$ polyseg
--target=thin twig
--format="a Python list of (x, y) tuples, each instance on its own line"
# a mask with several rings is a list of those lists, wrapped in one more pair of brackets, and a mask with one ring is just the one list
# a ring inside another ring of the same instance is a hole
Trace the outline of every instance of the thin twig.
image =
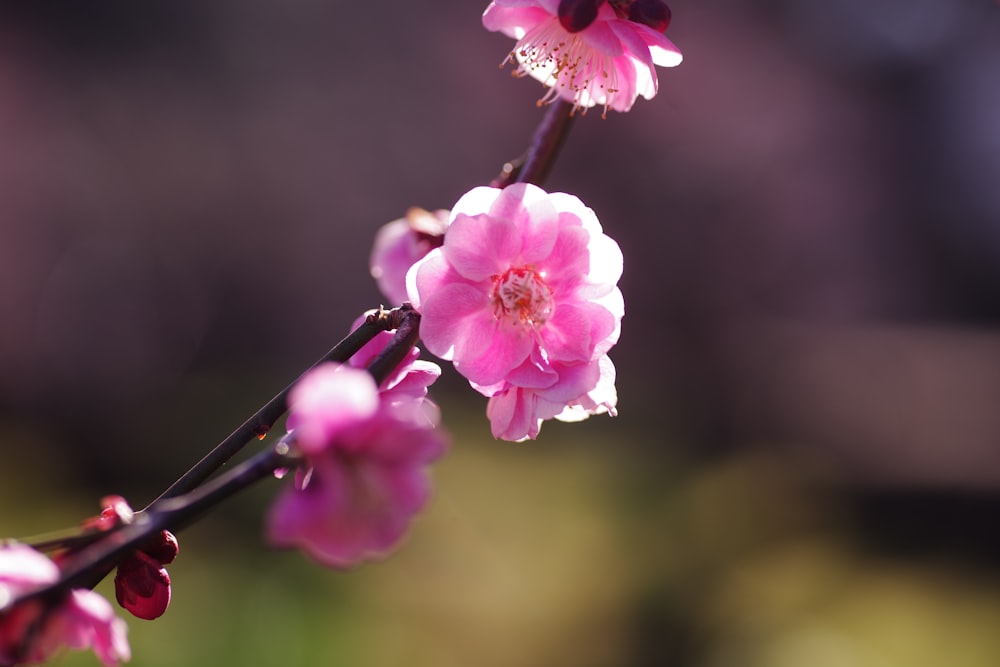
[[(148, 509), (168, 498), (174, 497), (190, 491), (202, 483), (253, 439), (262, 439), (274, 424), (287, 410), (287, 395), (295, 383), (293, 382), (276, 395), (176, 481), (149, 505)], [(380, 309), (369, 316), (364, 323), (337, 344), (309, 369), (328, 361), (345, 362), (379, 332), (395, 328), (401, 309), (386, 311)], [(405, 312), (410, 312), (407, 305)]]
[(406, 357), (411, 349), (415, 346), (419, 339), (420, 314), (412, 309), (405, 313), (396, 329), (396, 333), (393, 339), (369, 365), (368, 370), (375, 380), (377, 385), (381, 384)]
[(565, 140), (574, 117), (574, 107), (572, 103), (560, 98), (549, 105), (545, 115), (533, 135), (531, 144), (522, 164), (516, 174), (513, 182), (524, 182), (542, 186)]
[(149, 509), (136, 513), (133, 522), (102, 534), (102, 539), (68, 557), (61, 565), (61, 574), (59, 580), (13, 599), (0, 606), (0, 612), (29, 599), (55, 599), (65, 591), (75, 588), (88, 588), (97, 584), (127, 554), (131, 553), (161, 531), (168, 530), (175, 532), (188, 525), (210, 508), (239, 491), (273, 474), (277, 469), (293, 466), (297, 461), (289, 455), (292, 434), (288, 434), (274, 446), (207, 482), (188, 494), (162, 499)]

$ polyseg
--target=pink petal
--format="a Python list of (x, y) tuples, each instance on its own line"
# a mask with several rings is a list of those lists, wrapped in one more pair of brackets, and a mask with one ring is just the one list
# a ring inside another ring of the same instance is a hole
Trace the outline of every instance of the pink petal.
[[(439, 289), (431, 293), (422, 305), (421, 338), (429, 351), (442, 359), (452, 360), (457, 345), (461, 345), (464, 353), (478, 354), (487, 348), (490, 343), (489, 338), (469, 340), (469, 332), (476, 329), (475, 322), (482, 319), (493, 320), (492, 315), (488, 309), (488, 296), (485, 289), (466, 283), (443, 284)], [(420, 285), (420, 274), (417, 278), (418, 290)]]
[(533, 414), (534, 393), (529, 390), (523, 391), (512, 386), (509, 390), (490, 399), (487, 406), (487, 415), (491, 423), (491, 433), (495, 438), (510, 441), (521, 441), (536, 438), (539, 431), (540, 421)]
[(548, 363), (534, 357), (541, 356), (533, 352), (530, 358), (506, 376), (507, 382), (522, 388), (528, 388), (537, 389), (549, 387), (558, 381), (559, 376)]
[(454, 358), (454, 363), (457, 370), (472, 382), (483, 385), (487, 385), (497, 382), (503, 378), (526, 359), (535, 345), (534, 340), (529, 330), (523, 327), (512, 325), (488, 316), (468, 319), (463, 338), (458, 341)]
[(543, 346), (550, 360), (562, 362), (589, 362), (593, 357), (596, 344), (608, 336), (615, 329), (615, 319), (605, 308), (589, 302), (580, 303), (560, 305), (540, 333)]
[(378, 390), (370, 374), (362, 370), (330, 362), (319, 366), (310, 371), (298, 381), (289, 395), (289, 416), (287, 421), (289, 429), (296, 429), (296, 438), (301, 449), (308, 453), (322, 450), (340, 433), (373, 416), (378, 408)]
[(483, 186), (478, 186), (461, 196), (451, 210), (451, 217), (452, 222), (456, 216), (460, 214), (472, 217), (488, 213), (501, 192), (498, 188)]
[(411, 266), (406, 275), (407, 296), (413, 307), (419, 311), (422, 310), (422, 297), (436, 292), (445, 284), (459, 280), (463, 280), (449, 265), (441, 248), (436, 248), (422, 259)]
[(622, 43), (617, 34), (611, 29), (610, 24), (615, 23), (615, 21), (600, 20), (600, 18), (594, 22), (579, 34), (585, 42), (605, 55), (614, 57), (624, 53)]
[(484, 280), (507, 269), (513, 260), (518, 257), (521, 249), (521, 241), (515, 224), (511, 221), (486, 215), (472, 217), (460, 214), (454, 219), (445, 238), (443, 252), (451, 268), (465, 279), (475, 282)]
[(591, 262), (588, 250), (590, 238), (588, 233), (580, 227), (563, 226), (548, 256), (539, 265), (546, 283), (558, 299), (564, 292), (575, 288), (587, 273)]

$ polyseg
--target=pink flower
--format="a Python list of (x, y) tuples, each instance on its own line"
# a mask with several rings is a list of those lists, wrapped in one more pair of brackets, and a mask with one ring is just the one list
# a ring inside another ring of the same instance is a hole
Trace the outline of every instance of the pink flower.
[(405, 283), (405, 276), (410, 266), (423, 257), (432, 249), (441, 245), (447, 224), (449, 214), (448, 210), (437, 210), (432, 213), (417, 207), (411, 207), (404, 217), (388, 223), (377, 232), (370, 258), (370, 271), (383, 295), (394, 305), (402, 304), (407, 298)]
[[(435, 382), (441, 374), (441, 369), (437, 364), (419, 359), (420, 349), (415, 347), (410, 349), (408, 355), (381, 384), (379, 389), (382, 399), (398, 400), (421, 399), (427, 396), (429, 386)], [(354, 368), (366, 369), (394, 338), (394, 332), (381, 331), (355, 354), (350, 359), (348, 363)], [(352, 330), (364, 323), (366, 315), (363, 315), (352, 324)]]
[(382, 558), (401, 539), (414, 515), (423, 507), (429, 495), (428, 465), (443, 453), (445, 442), (435, 429), (438, 421), (437, 409), (427, 398), (406, 398), (405, 392), (380, 395), (371, 376), (365, 371), (331, 363), (316, 368), (300, 381), (291, 394), (288, 424), (307, 465), (297, 471), (293, 485), (282, 492), (268, 515), (268, 539), (277, 546), (298, 546), (319, 562), (334, 567), (350, 567), (368, 559)]
[(536, 438), (543, 421), (553, 418), (566, 422), (581, 421), (593, 414), (608, 413), (616, 416), (617, 394), (615, 388), (615, 368), (609, 357), (605, 355), (587, 364), (554, 364), (552, 369), (553, 381), (545, 382), (545, 386), (521, 386), (508, 382), (491, 396), (487, 408), (487, 415), (490, 420), (492, 433), (495, 438), (512, 441), (519, 441)]
[(30, 600), (8, 608), (4, 607), (13, 598), (42, 586), (56, 582), (59, 577), (58, 567), (44, 555), (26, 546), (17, 544), (0, 548), (0, 664), (37, 663), (49, 660), (62, 645), (77, 649), (91, 648), (104, 665), (112, 667), (130, 659), (131, 655), (126, 637), (127, 625), (115, 615), (111, 604), (100, 595), (90, 590), (72, 590), (53, 608), (46, 609), (40, 600)]
[(616, 285), (622, 270), (622, 256), (617, 244), (604, 234), (594, 212), (574, 196), (561, 193), (550, 194), (531, 184), (517, 183), (503, 190), (479, 186), (462, 197), (452, 211), (452, 220), (443, 248), (436, 249), (411, 269), (408, 278), (409, 297), (421, 314), (421, 337), (428, 350), (441, 358), (453, 361), (456, 369), (480, 389), (504, 382), (531, 357), (538, 365), (588, 363), (606, 352), (616, 339), (624, 309), (621, 294)]
[(623, 112), (631, 108), (638, 96), (650, 99), (657, 93), (658, 81), (654, 65), (669, 67), (678, 65), (682, 59), (680, 51), (663, 34), (669, 22), (669, 10), (658, 0), (493, 0), (483, 14), (483, 24), (488, 30), (501, 32), (517, 41), (504, 63), (517, 60), (516, 76), (529, 75), (550, 88), (539, 101), (540, 105), (561, 98), (573, 103), (574, 109), (601, 106)]
[(604, 234), (595, 214), (574, 196), (560, 193), (550, 194), (533, 185), (520, 183), (501, 189), (478, 187), (461, 198), (452, 211), (452, 221), (443, 246), (432, 251), (407, 274), (410, 299), (421, 314), (421, 337), (429, 351), (452, 362), (479, 392), (491, 398), (488, 412), (495, 437), (512, 440), (536, 437), (542, 419), (579, 419), (598, 412), (615, 410), (614, 369), (606, 355), (618, 339), (625, 305), (616, 284), (622, 272), (622, 255), (616, 243)]

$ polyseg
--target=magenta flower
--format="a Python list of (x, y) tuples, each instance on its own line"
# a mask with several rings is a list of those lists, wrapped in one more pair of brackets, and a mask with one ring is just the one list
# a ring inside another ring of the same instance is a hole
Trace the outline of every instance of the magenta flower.
[(411, 207), (404, 217), (393, 221), (381, 227), (377, 233), (370, 258), (370, 271), (383, 295), (394, 305), (402, 304), (407, 298), (405, 279), (408, 269), (432, 249), (441, 245), (450, 213), (446, 209), (430, 212), (418, 207)]
[(618, 339), (624, 306), (617, 283), (622, 271), (622, 255), (616, 243), (604, 234), (595, 214), (576, 197), (560, 193), (550, 194), (533, 185), (520, 183), (502, 190), (482, 187), (470, 191), (456, 203), (443, 247), (433, 250), (407, 274), (409, 298), (421, 313), (421, 337), (429, 351), (452, 362), (479, 392), (491, 398), (488, 412), (495, 437), (512, 440), (536, 437), (541, 420), (557, 417), (568, 420), (615, 409), (614, 370), (606, 354)]
[(548, 377), (539, 382), (528, 380), (524, 386), (508, 382), (491, 396), (486, 409), (494, 438), (512, 441), (519, 441), (536, 438), (543, 421), (554, 418), (566, 422), (581, 421), (593, 414), (608, 413), (616, 416), (617, 394), (615, 388), (615, 368), (609, 357), (605, 355), (587, 364), (554, 364)]
[(30, 664), (48, 661), (62, 645), (75, 649), (91, 648), (104, 665), (112, 667), (130, 659), (126, 623), (116, 616), (110, 603), (100, 595), (90, 590), (72, 590), (53, 608), (46, 608), (39, 599), (6, 607), (13, 598), (42, 586), (56, 582), (59, 577), (58, 567), (44, 555), (27, 546), (15, 544), (0, 548), (0, 664)]
[(540, 105), (560, 98), (573, 103), (574, 109), (601, 106), (623, 112), (631, 108), (638, 96), (650, 99), (657, 93), (658, 81), (654, 65), (669, 67), (678, 65), (682, 59), (681, 51), (663, 35), (671, 17), (666, 5), (657, 0), (494, 0), (485, 10), (482, 20), (488, 30), (501, 32), (517, 41), (504, 63), (517, 61), (517, 76), (529, 75), (550, 88), (539, 101)]
[(380, 394), (371, 376), (365, 371), (332, 363), (316, 368), (300, 381), (291, 394), (288, 424), (305, 459), (305, 465), (297, 471), (293, 485), (282, 492), (268, 515), (267, 530), (269, 541), (277, 546), (298, 546), (318, 562), (340, 569), (383, 556), (401, 539), (413, 517), (425, 504), (430, 492), (427, 466), (444, 452), (444, 438), (435, 430), (438, 420), (437, 408), (427, 398), (406, 398), (406, 392)]
[[(420, 349), (415, 347), (410, 349), (408, 355), (380, 385), (379, 390), (382, 400), (399, 400), (422, 399), (427, 396), (429, 386), (441, 376), (441, 369), (437, 364), (419, 359)], [(394, 338), (394, 333), (386, 331), (381, 331), (355, 354), (350, 359), (348, 363), (354, 368), (366, 369)], [(363, 315), (352, 324), (352, 329), (356, 328), (364, 322), (367, 315)]]
[(588, 363), (605, 353), (615, 341), (624, 309), (617, 285), (622, 269), (622, 256), (617, 244), (604, 234), (594, 212), (574, 196), (561, 193), (550, 194), (531, 184), (517, 183), (503, 190), (479, 186), (462, 197), (452, 210), (452, 221), (442, 248), (436, 249), (411, 269), (407, 279), (410, 299), (422, 315), (420, 335), (428, 350), (441, 358), (453, 361), (456, 369), (488, 396), (517, 372), (530, 372), (529, 358), (544, 372), (554, 364)]

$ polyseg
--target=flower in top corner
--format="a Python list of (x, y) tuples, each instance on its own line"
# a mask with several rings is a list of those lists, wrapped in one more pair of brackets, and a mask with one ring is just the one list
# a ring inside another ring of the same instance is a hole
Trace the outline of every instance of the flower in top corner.
[(575, 109), (597, 106), (622, 112), (629, 111), (639, 95), (649, 100), (657, 94), (658, 82), (655, 66), (674, 67), (682, 61), (681, 51), (664, 35), (670, 21), (670, 10), (661, 0), (493, 0), (482, 15), (483, 24), (488, 30), (501, 32), (517, 41), (504, 63), (514, 61), (518, 64), (515, 75), (529, 75), (550, 88), (538, 103), (545, 104), (560, 98), (573, 103)]

